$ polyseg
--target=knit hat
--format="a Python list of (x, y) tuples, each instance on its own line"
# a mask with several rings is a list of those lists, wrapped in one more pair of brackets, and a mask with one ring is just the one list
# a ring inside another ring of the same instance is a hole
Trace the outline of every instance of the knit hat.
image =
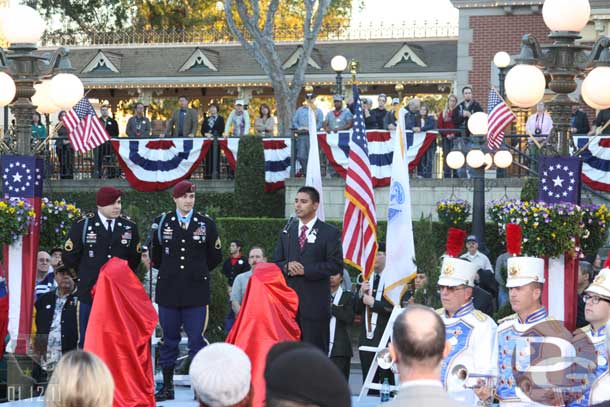
[(99, 189), (96, 194), (96, 205), (102, 207), (114, 204), (118, 198), (122, 195), (122, 190), (118, 189), (111, 186), (104, 186)]
[(190, 192), (195, 192), (196, 188), (194, 184), (192, 182), (185, 180), (184, 180), (179, 182), (179, 183), (175, 185), (172, 191), (172, 196), (175, 198), (179, 198)]
[(508, 224), (506, 227), (506, 238), (507, 252), (512, 256), (507, 259), (507, 281), (506, 288), (520, 287), (533, 282), (544, 283), (544, 262), (542, 258), (519, 256), (521, 252), (522, 231), (521, 227), (515, 224)]
[(200, 401), (210, 407), (222, 407), (234, 405), (245, 399), (251, 389), (251, 363), (244, 351), (233, 345), (226, 343), (215, 343), (205, 347), (197, 353), (190, 366), (189, 371), (192, 387)]

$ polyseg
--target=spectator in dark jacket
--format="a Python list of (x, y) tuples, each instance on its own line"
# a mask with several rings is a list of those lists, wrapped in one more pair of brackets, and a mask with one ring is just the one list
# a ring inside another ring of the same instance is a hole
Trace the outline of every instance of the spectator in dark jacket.
[(589, 135), (594, 135), (599, 128), (602, 134), (610, 134), (610, 126), (604, 127), (609, 120), (610, 122), (610, 107), (599, 111), (593, 123), (593, 128), (590, 130)]
[(483, 110), (481, 106), (478, 102), (473, 99), (473, 95), (472, 88), (467, 86), (462, 89), (462, 92), (464, 99), (456, 108), (453, 113), (452, 120), (459, 128), (464, 129), (466, 135), (470, 135), (467, 124), (469, 119), (471, 115), (477, 112), (482, 112)]
[[(429, 113), (428, 105), (422, 104), (419, 110), (416, 114), (406, 114), (409, 121), (406, 125), (406, 128), (411, 130), (415, 133), (423, 132), (434, 129), (436, 126), (436, 121)], [(424, 153), (417, 168), (418, 177), (430, 178), (432, 174), (432, 168), (434, 157), (434, 152), (436, 148), (436, 142), (433, 142)]]
[(372, 113), (372, 101), (367, 98), (362, 98), (362, 104), (365, 123), (365, 130), (377, 129), (377, 121), (375, 117)]
[(384, 94), (380, 94), (378, 97), (378, 107), (371, 110), (371, 115), (373, 116), (376, 123), (376, 129), (385, 129), (385, 118), (388, 112), (387, 108), (386, 110), (387, 96)]
[(588, 133), (590, 129), (589, 122), (587, 115), (584, 111), (580, 110), (579, 106), (576, 104), (572, 106), (571, 129), (572, 134), (583, 134), (583, 135)]

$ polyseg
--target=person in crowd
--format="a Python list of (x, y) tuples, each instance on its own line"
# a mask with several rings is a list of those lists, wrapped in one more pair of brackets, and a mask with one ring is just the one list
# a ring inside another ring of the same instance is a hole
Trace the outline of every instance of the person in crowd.
[[(454, 371), (462, 366), (469, 372), (487, 373), (492, 376), (497, 370), (497, 325), (491, 318), (475, 308), (473, 302), (473, 292), (475, 277), (478, 270), (475, 265), (471, 262), (446, 256), (443, 261), (438, 286), (443, 307), (437, 311), (443, 320), (446, 328), (446, 337), (452, 344), (450, 352), (444, 359), (441, 370), (441, 380), (445, 388), (451, 397), (472, 406), (476, 405), (478, 399), (473, 390), (464, 388), (464, 383), (455, 377)], [(470, 329), (455, 329), (461, 326)]]
[(122, 202), (121, 198), (122, 190), (109, 186), (103, 186), (96, 193), (97, 212), (87, 214), (72, 224), (63, 249), (62, 258), (63, 264), (69, 269), (71, 274), (78, 277), (77, 283), (79, 306), (79, 347), (83, 348), (89, 317), (93, 302), (91, 290), (95, 286), (101, 267), (112, 257), (127, 260), (131, 269), (135, 271), (140, 263), (141, 259), (141, 247), (137, 225), (127, 217), (121, 214)]
[(218, 105), (214, 103), (209, 105), (207, 114), (204, 117), (202, 124), (201, 132), (202, 136), (209, 138), (214, 136), (219, 137), (223, 134), (225, 126), (225, 122), (223, 117), (219, 115)]
[(396, 129), (397, 125), (396, 113), (397, 105), (398, 107), (401, 103), (399, 98), (393, 98), (392, 101), (392, 108), (387, 111), (384, 120), (384, 129), (392, 131)]
[(333, 132), (334, 133), (344, 130), (348, 130), (352, 128), (353, 117), (349, 109), (343, 107), (343, 103), (344, 97), (341, 95), (335, 95), (333, 98), (334, 106), (334, 110), (328, 112), (325, 119), (324, 124), (324, 128), (327, 133)]
[(226, 343), (214, 343), (198, 351), (189, 368), (189, 373), (191, 380), (191, 384), (200, 407), (252, 407), (253, 392), (252, 383), (252, 368), (250, 360), (243, 350), (234, 345)]
[(54, 274), (50, 267), (51, 261), (51, 257), (47, 252), (43, 251), (39, 251), (37, 255), (37, 270), (35, 286), (35, 299), (39, 298), (40, 296), (53, 290), (57, 287)]
[[(446, 160), (447, 155), (455, 148), (462, 150), (460, 134), (453, 132), (445, 132), (441, 131), (443, 156), (445, 158), (443, 167), (444, 177), (449, 178), (457, 177), (457, 172), (448, 166)], [(439, 114), (437, 122), (437, 127), (439, 130), (448, 129), (454, 129), (458, 128), (458, 124), (453, 121), (453, 115), (458, 103), (458, 98), (454, 95), (449, 95), (447, 102), (442, 110)]]
[(55, 129), (56, 135), (56, 142), (55, 146), (60, 168), (60, 179), (73, 179), (74, 155), (74, 151), (70, 142), (68, 129), (64, 126), (62, 121), (66, 114), (66, 111), (60, 111), (58, 118), (59, 121)]
[(594, 254), (585, 256), (585, 260), (588, 261), (592, 266), (593, 272), (593, 276), (597, 276), (597, 275), (602, 268), (602, 261), (601, 257), (598, 252)]
[(233, 286), (232, 285), (236, 276), (245, 272), (249, 270), (248, 259), (242, 254), (243, 244), (240, 240), (231, 240), (229, 247), (229, 252), (230, 256), (225, 261), (222, 267), (222, 271), (228, 280), (229, 286)]
[(331, 275), (343, 272), (343, 258), (341, 240), (341, 232), (335, 227), (318, 219), (316, 214), (320, 201), (320, 194), (316, 189), (310, 186), (303, 186), (297, 192), (294, 205), (298, 222), (291, 222), (285, 230), (280, 232), (273, 258), (286, 277), (287, 283), (297, 294), (299, 299), (299, 323), (302, 333), (302, 340), (313, 344), (328, 355), (329, 333), (329, 325), (331, 316), (329, 279)]
[[(110, 140), (108, 140), (95, 149), (95, 163), (96, 165), (95, 170), (98, 178), (102, 178), (103, 166), (104, 162), (113, 161), (114, 159), (114, 152)], [(118, 122), (112, 117), (110, 117), (110, 107), (107, 105), (103, 105), (100, 109), (100, 115), (99, 119), (102, 125), (106, 130), (106, 131), (111, 138), (118, 138), (119, 134)], [(104, 174), (109, 178), (113, 178), (117, 175), (115, 170), (111, 168), (107, 174)]]
[(145, 116), (145, 108), (142, 102), (137, 102), (135, 106), (135, 114), (128, 120), (126, 128), (126, 133), (128, 137), (133, 138), (145, 138), (150, 137), (151, 133), (151, 123), (149, 119)]
[(484, 254), (479, 251), (479, 242), (477, 236), (473, 235), (469, 235), (466, 239), (466, 246), (467, 252), (459, 257), (463, 259), (466, 259), (472, 263), (477, 267), (477, 270), (488, 270), (493, 274), (494, 270), (488, 257)]
[[(383, 296), (384, 286), (381, 276), (385, 268), (386, 259), (385, 252), (386, 247), (384, 242), (379, 242), (374, 265), (374, 272), (370, 281), (365, 281), (357, 288), (358, 296), (355, 300), (355, 313), (361, 315), (363, 319), (362, 327), (358, 343), (361, 346), (385, 346), (385, 344), (380, 344), (381, 338), (387, 326), (393, 307), (391, 303)], [(362, 371), (363, 381), (368, 374), (374, 355), (372, 352), (360, 351), (360, 359)], [(388, 370), (383, 370), (379, 369), (375, 375), (375, 382), (382, 382), (386, 377), (393, 384), (393, 374)]]
[(35, 325), (34, 352), (40, 359), (40, 366), (48, 375), (52, 372), (63, 354), (77, 348), (78, 340), (77, 309), (77, 299), (75, 293), (75, 284), (66, 267), (60, 266), (54, 272), (55, 280), (57, 288), (38, 297), (35, 306)]
[(167, 136), (170, 137), (177, 137), (181, 138), (186, 137), (194, 137), (198, 128), (198, 113), (196, 109), (190, 108), (188, 106), (189, 101), (187, 97), (183, 95), (179, 97), (178, 102), (179, 108), (174, 111), (171, 118), (167, 122), (166, 128), (164, 133), (159, 136), (163, 137)]
[(143, 285), (148, 296), (152, 301), (156, 288), (157, 281), (158, 275), (158, 270), (152, 267), (150, 255), (150, 250), (148, 246), (142, 244), (142, 252), (140, 269), (144, 275)]
[(509, 252), (504, 252), (497, 257), (494, 270), (494, 274), (496, 282), (498, 286), (498, 308), (502, 308), (506, 304), (508, 303), (508, 292), (506, 288), (507, 259), (511, 256)]
[(257, 135), (264, 136), (273, 136), (275, 125), (275, 118), (271, 114), (271, 110), (267, 104), (263, 103), (259, 108), (259, 117), (256, 118), (254, 126), (256, 131)]
[[(592, 384), (591, 391), (591, 402), (594, 403), (599, 403), (594, 405), (594, 407), (610, 407), (610, 395), (608, 391), (610, 387), (610, 370), (606, 370), (602, 375), (598, 377), (596, 381)], [(606, 361), (610, 356), (610, 335), (606, 334), (605, 343)], [(610, 333), (610, 321), (606, 322), (605, 331)]]
[(50, 270), (52, 271), (56, 268), (62, 264), (62, 248), (58, 247), (55, 247), (51, 249), (50, 254)]
[(45, 396), (45, 407), (73, 407), (78, 406), (101, 407), (109, 407), (113, 406), (114, 380), (107, 366), (95, 354), (76, 350), (66, 353), (57, 365), (49, 383)]
[(41, 116), (38, 112), (34, 112), (32, 119), (32, 138), (36, 141), (41, 141), (46, 139), (47, 135), (47, 130), (42, 121)]
[(419, 305), (411, 305), (399, 314), (392, 328), (392, 340), (389, 345), (390, 353), (397, 366), (401, 383), (400, 389), (396, 398), (385, 404), (389, 407), (422, 406), (456, 407), (465, 405), (450, 398), (444, 390), (440, 378), (442, 361), (448, 354), (451, 346), (446, 340), (445, 327), (442, 320), (434, 311), (427, 307)]
[(419, 98), (415, 97), (409, 101), (406, 110), (404, 114), (405, 124), (406, 130), (412, 130), (416, 128), (420, 129), (421, 123), (418, 119), (421, 106), (421, 102)]
[(571, 132), (574, 134), (578, 134), (585, 135), (589, 133), (590, 129), (589, 120), (587, 115), (584, 111), (580, 109), (578, 101), (572, 101), (575, 103), (572, 105), (571, 128)]
[(545, 104), (542, 100), (536, 104), (536, 111), (534, 114), (530, 115), (526, 123), (526, 131), (540, 141), (544, 140), (545, 137), (549, 135), (553, 127), (553, 122), (552, 118), (549, 113), (545, 109)]
[(225, 125), (224, 133), (226, 137), (240, 137), (244, 135), (248, 135), (250, 131), (250, 117), (248, 111), (244, 107), (244, 101), (240, 99), (235, 101), (234, 110), (230, 113)]
[(365, 123), (365, 129), (368, 130), (377, 128), (377, 122), (376, 117), (372, 113), (372, 100), (368, 98), (362, 98), (362, 104), (363, 112)]
[[(586, 335), (589, 342), (594, 345), (597, 356), (597, 366), (595, 370), (595, 380), (591, 387), (591, 394), (586, 391), (578, 401), (570, 406), (586, 406), (606, 400), (610, 400), (610, 387), (606, 387), (603, 391), (604, 395), (602, 395), (599, 389), (600, 384), (603, 379), (599, 380), (604, 374), (608, 376), (608, 360), (605, 343), (610, 335), (608, 335), (607, 326), (610, 320), (610, 268), (603, 268), (590, 285), (586, 288), (582, 297), (585, 307), (585, 320), (590, 323), (576, 332)], [(610, 262), (605, 266), (610, 267)], [(610, 382), (607, 378), (606, 381)]]
[(605, 135), (610, 134), (610, 125), (606, 125), (610, 120), (610, 108), (605, 108), (607, 109), (600, 110), (592, 124), (593, 125), (588, 135), (595, 135), (599, 131), (600, 133)]
[(250, 250), (248, 258), (248, 263), (251, 268), (247, 271), (238, 275), (233, 282), (230, 297), (232, 312), (233, 310), (235, 316), (239, 313), (248, 283), (254, 271), (256, 264), (264, 262), (267, 262), (267, 258), (265, 257), (263, 249), (259, 246), (253, 246)]
[(175, 209), (167, 212), (156, 218), (151, 227), (153, 235), (151, 247), (151, 264), (159, 270), (155, 296), (159, 311), (159, 321), (163, 330), (163, 342), (161, 346), (159, 362), (163, 373), (163, 385), (155, 395), (157, 401), (174, 400), (173, 374), (179, 353), (179, 345), (181, 338), (181, 331), (183, 327), (188, 337), (189, 356), (192, 360), (199, 350), (205, 346), (204, 331), (210, 300), (210, 271), (222, 261), (221, 242), (215, 222), (210, 218), (194, 210), (195, 200), (195, 185), (189, 181), (184, 180), (174, 186), (172, 193)]
[[(414, 117), (412, 122), (410, 123), (411, 127), (407, 125), (407, 129), (411, 129), (414, 133), (425, 132), (434, 129), (436, 126), (436, 122), (433, 116), (429, 114), (429, 107), (425, 104), (421, 104), (419, 111)], [(423, 155), (418, 166), (418, 177), (429, 178), (432, 176), (432, 167), (433, 165), (436, 142), (433, 142)]]
[[(473, 99), (473, 91), (470, 86), (466, 86), (462, 89), (463, 101), (458, 104), (452, 115), (452, 120), (463, 132), (464, 137), (470, 135), (468, 128), (468, 120), (474, 113), (484, 111), (479, 103), (479, 102)], [(469, 151), (469, 144), (464, 147)]]
[(577, 290), (578, 298), (577, 309), (576, 328), (581, 328), (587, 325), (587, 321), (585, 318), (585, 302), (584, 300), (585, 290), (589, 285), (593, 279), (593, 269), (591, 264), (586, 261), (579, 261), (579, 270), (577, 284)]
[(349, 333), (349, 327), (351, 327), (354, 317), (354, 307), (353, 294), (349, 291), (344, 291), (342, 285), (343, 275), (341, 274), (335, 274), (330, 277), (331, 301), (331, 315), (330, 328), (329, 357), (349, 381), (350, 368), (351, 358), (353, 354), (351, 341)]
[[(296, 110), (292, 119), (292, 129), (297, 133), (296, 142), (296, 158), (301, 168), (297, 175), (298, 176), (304, 175), (306, 170), (309, 152), (309, 103), (314, 103), (317, 96), (309, 92), (306, 96), (306, 102)], [(321, 109), (316, 107), (315, 114), (315, 127), (317, 131), (321, 131), (323, 129), (324, 119)]]
[(265, 407), (351, 407), (350, 389), (346, 380), (339, 370), (325, 354), (310, 346), (279, 343), (270, 350), (267, 357), (267, 362), (264, 373), (266, 396)]
[(371, 114), (375, 122), (375, 129), (385, 129), (385, 118), (388, 112), (386, 105), (387, 101), (387, 97), (384, 93), (378, 95), (378, 107), (371, 110)]

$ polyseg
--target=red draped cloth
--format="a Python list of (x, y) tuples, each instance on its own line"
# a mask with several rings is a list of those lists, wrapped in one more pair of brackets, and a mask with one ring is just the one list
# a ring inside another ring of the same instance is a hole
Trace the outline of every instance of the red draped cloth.
[(88, 324), (84, 346), (84, 350), (94, 353), (104, 361), (110, 370), (115, 381), (114, 407), (155, 407), (154, 383), (150, 340), (158, 321), (158, 316), (140, 281), (128, 265), (127, 261), (113, 257), (101, 268), (98, 280), (93, 292), (94, 300)]
[(300, 340), (301, 333), (296, 320), (298, 305), (298, 298), (296, 292), (287, 286), (285, 279), (277, 265), (270, 263), (258, 263), (247, 287), (240, 311), (226, 341), (243, 349), (249, 357), (252, 364), (252, 381), (254, 392), (254, 407), (264, 406), (265, 390), (264, 372), (266, 356), (270, 348), (275, 344), (282, 341), (296, 341)]

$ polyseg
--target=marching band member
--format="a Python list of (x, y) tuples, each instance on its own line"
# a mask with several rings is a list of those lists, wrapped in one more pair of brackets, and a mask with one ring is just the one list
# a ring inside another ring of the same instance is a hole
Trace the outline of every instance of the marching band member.
[(447, 252), (443, 261), (438, 286), (443, 307), (437, 311), (446, 326), (446, 337), (451, 347), (449, 354), (443, 361), (441, 367), (441, 380), (450, 397), (472, 406), (477, 405), (478, 399), (473, 390), (465, 387), (467, 375), (495, 376), (497, 372), (497, 325), (489, 316), (474, 308), (472, 295), (477, 268), (474, 264), (466, 260), (456, 258), (460, 253), (463, 246), (466, 233), (459, 229), (451, 228), (448, 233)]

